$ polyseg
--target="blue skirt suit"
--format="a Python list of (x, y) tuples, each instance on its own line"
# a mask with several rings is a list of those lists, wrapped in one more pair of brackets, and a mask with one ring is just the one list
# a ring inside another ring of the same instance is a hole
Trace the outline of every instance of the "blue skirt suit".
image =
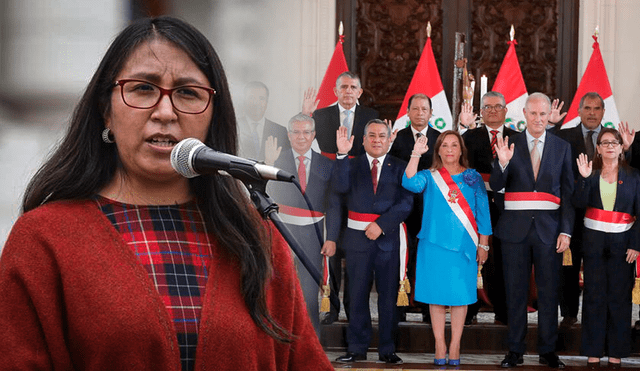
[[(431, 170), (422, 170), (411, 178), (403, 175), (402, 186), (411, 191), (423, 194), (423, 214), (421, 230), (417, 236), (419, 240), (416, 267), (415, 300), (430, 304), (457, 306), (473, 304), (477, 301), (477, 275), (478, 265), (476, 259), (477, 247), (462, 223), (454, 213), (434, 180)], [(452, 176), (468, 203), (476, 220), (479, 235), (492, 235), (488, 200), (485, 185), (479, 173), (472, 169), (467, 169), (461, 173)]]

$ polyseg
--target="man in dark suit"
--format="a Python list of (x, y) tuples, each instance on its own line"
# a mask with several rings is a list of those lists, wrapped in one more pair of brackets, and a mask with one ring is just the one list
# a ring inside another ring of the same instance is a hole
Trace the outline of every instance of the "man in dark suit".
[[(356, 74), (349, 72), (344, 72), (338, 76), (334, 90), (338, 102), (334, 105), (313, 111), (313, 117), (316, 123), (316, 140), (321, 153), (329, 158), (334, 159), (338, 150), (336, 144), (336, 131), (341, 127), (346, 127), (349, 135), (358, 138), (363, 138), (365, 124), (373, 119), (377, 119), (379, 115), (376, 110), (356, 104), (363, 91), (360, 80)], [(332, 289), (338, 291), (341, 285), (342, 277), (342, 259), (344, 259), (344, 250), (338, 244), (336, 253), (331, 259), (331, 265)], [(345, 272), (343, 301), (347, 317), (349, 317), (348, 273)], [(338, 319), (339, 308), (332, 307), (330, 312), (322, 320), (322, 324), (330, 324)], [(348, 154), (352, 157), (363, 154), (362, 143), (357, 139)], [(312, 109), (302, 107), (304, 112)]]
[[(349, 72), (344, 72), (337, 78), (334, 92), (338, 100), (337, 104), (313, 111), (313, 117), (316, 123), (316, 138), (319, 148), (323, 155), (335, 159), (335, 155), (337, 151), (335, 134), (339, 127), (343, 126), (347, 127), (348, 133), (356, 138), (362, 138), (364, 134), (364, 127), (370, 120), (379, 118), (379, 114), (376, 110), (357, 104), (359, 98), (363, 92), (359, 78), (356, 74)], [(356, 156), (363, 153), (362, 145), (357, 139), (349, 153), (350, 156)]]
[(253, 159), (259, 161), (265, 161), (265, 143), (269, 137), (275, 139), (277, 146), (281, 147), (286, 150), (291, 148), (287, 134), (286, 128), (270, 120), (266, 119), (265, 114), (267, 107), (269, 96), (269, 91), (266, 85), (261, 82), (256, 81), (246, 84), (244, 91), (244, 114), (238, 118), (239, 151), (241, 156)]
[[(602, 119), (604, 115), (604, 101), (598, 93), (591, 92), (584, 95), (580, 101), (578, 111), (581, 121), (576, 127), (557, 131), (556, 135), (565, 140), (571, 145), (574, 180), (580, 179), (576, 160), (580, 154), (585, 153), (591, 160), (594, 156), (597, 138), (602, 128)], [(561, 327), (570, 327), (577, 322), (580, 295), (579, 278), (582, 261), (582, 234), (584, 222), (585, 209), (577, 208), (571, 242), (572, 266), (563, 267), (562, 282), (560, 289), (560, 305), (562, 318)]]
[[(487, 186), (490, 174), (493, 168), (496, 156), (495, 147), (498, 138), (511, 137), (518, 133), (504, 125), (507, 111), (505, 97), (500, 92), (488, 92), (481, 99), (481, 112), (484, 125), (467, 131), (463, 136), (467, 149), (469, 165), (481, 174)], [(499, 239), (494, 236), (491, 239), (491, 249), (488, 260), (484, 265), (483, 273), (486, 279), (489, 298), (493, 305), (495, 316), (495, 322), (507, 324), (507, 313), (503, 271), (502, 266), (502, 251)], [(502, 195), (495, 192), (488, 187), (487, 191), (491, 216), (492, 225), (496, 225), (502, 208)], [(469, 319), (472, 310), (468, 310), (467, 323)]]
[[(418, 170), (427, 169), (431, 167), (433, 154), (433, 149), (440, 132), (428, 125), (432, 114), (431, 101), (427, 95), (423, 94), (415, 94), (409, 98), (407, 112), (410, 122), (410, 126), (398, 131), (397, 135), (389, 153), (389, 154), (398, 158), (406, 162), (410, 160), (411, 153), (414, 147), (416, 139), (420, 136), (426, 136), (427, 140), (428, 150), (420, 159)], [(417, 235), (421, 228), (423, 207), (422, 198), (422, 194), (414, 196), (413, 209), (406, 222), (409, 241), (409, 253), (408, 274), (411, 284), (413, 294), (415, 286), (415, 270), (417, 247)], [(424, 322), (430, 322), (429, 311), (429, 306), (419, 303), (414, 303), (415, 306), (420, 308)], [(400, 313), (402, 319), (406, 314)], [(404, 313), (404, 309), (399, 310)]]
[(372, 336), (372, 328), (369, 304), (369, 294), (374, 278), (378, 296), (379, 322), (379, 338), (378, 349), (380, 361), (397, 364), (403, 361), (395, 354), (396, 306), (399, 283), (400, 244), (399, 231), (400, 225), (410, 213), (413, 199), (412, 194), (400, 185), (407, 163), (387, 154), (390, 146), (390, 127), (381, 120), (372, 120), (366, 125), (363, 146), (366, 153), (350, 160), (346, 154), (352, 149), (354, 137), (348, 135), (346, 127), (340, 127), (337, 136), (338, 158), (335, 165), (332, 186), (335, 192), (346, 196), (348, 212), (348, 226), (344, 234), (342, 242), (346, 255), (346, 264), (350, 279), (349, 289), (351, 297), (349, 326), (347, 332), (348, 353), (340, 357), (336, 361), (346, 363), (367, 359), (366, 355)]
[(571, 160), (571, 148), (568, 143), (545, 130), (551, 109), (551, 103), (548, 97), (540, 92), (529, 95), (525, 104), (524, 113), (527, 125), (525, 132), (514, 136), (510, 146), (506, 138), (498, 138), (496, 144), (497, 159), (491, 174), (490, 185), (492, 189), (505, 189), (504, 208), (495, 230), (495, 235), (501, 239), (508, 314), (508, 342), (509, 352), (501, 364), (502, 367), (515, 367), (522, 362), (522, 356), (526, 349), (525, 339), (527, 327), (527, 296), (532, 265), (535, 265), (535, 278), (538, 290), (538, 340), (539, 362), (553, 368), (563, 368), (564, 364), (556, 356), (558, 287), (563, 252), (569, 248), (574, 221), (574, 211), (571, 204), (574, 182)]
[[(294, 184), (283, 182), (272, 182), (268, 183), (267, 191), (280, 206), (280, 216), (300, 244), (301, 248), (320, 273), (322, 270), (323, 255), (332, 256), (335, 252), (335, 244), (325, 244), (321, 247), (316, 228), (320, 231), (320, 236), (324, 236), (324, 220), (325, 213), (327, 226), (339, 221), (339, 215), (335, 216), (330, 205), (330, 181), (334, 162), (312, 150), (311, 146), (315, 137), (315, 126), (313, 118), (303, 114), (298, 114), (291, 118), (288, 124), (288, 137), (292, 148), (281, 152), (273, 146), (267, 146), (266, 163), (297, 175), (300, 186), (312, 205), (310, 209), (302, 195)], [(319, 286), (304, 267), (296, 260), (298, 267), (298, 273), (308, 312), (315, 330), (319, 336), (320, 331), (318, 298)], [(330, 234), (338, 228), (328, 228), (329, 233), (327, 238), (336, 241), (337, 235)]]

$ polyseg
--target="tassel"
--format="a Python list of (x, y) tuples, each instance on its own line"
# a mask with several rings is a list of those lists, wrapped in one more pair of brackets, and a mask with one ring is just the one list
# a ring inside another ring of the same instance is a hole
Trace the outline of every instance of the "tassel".
[(405, 289), (405, 285), (404, 281), (400, 281), (400, 285), (398, 295), (397, 302), (397, 306), (408, 306), (409, 304), (408, 297)]
[(483, 278), (481, 273), (482, 269), (483, 266), (481, 265), (478, 266), (477, 281), (477, 289), (483, 290)]
[(563, 266), (571, 266), (573, 265), (572, 260), (572, 254), (570, 249), (568, 249), (563, 252)]
[(636, 277), (638, 278), (635, 278), (635, 282), (632, 293), (632, 302), (635, 304), (640, 304), (640, 277)]
[(328, 285), (323, 285), (322, 288), (322, 293), (323, 291), (322, 298), (320, 312), (329, 312), (330, 310), (330, 298), (329, 300), (330, 292), (330, 286)]
[(405, 288), (405, 292), (408, 294), (412, 293), (411, 292), (411, 286), (410, 282), (407, 277), (406, 279), (403, 280), (403, 283)]

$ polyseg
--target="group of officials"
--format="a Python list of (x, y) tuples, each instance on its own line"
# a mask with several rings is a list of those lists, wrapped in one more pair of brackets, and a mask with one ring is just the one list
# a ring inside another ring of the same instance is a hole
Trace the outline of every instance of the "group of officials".
[[(634, 155), (630, 152), (635, 134), (623, 123), (613, 140), (603, 139), (604, 100), (596, 93), (588, 93), (582, 98), (579, 108), (581, 123), (574, 129), (558, 130), (551, 126), (562, 118), (559, 105), (540, 92), (530, 95), (525, 105), (526, 130), (520, 134), (505, 126), (506, 102), (501, 93), (489, 92), (482, 97), (480, 110), (483, 125), (465, 132), (463, 136), (470, 168), (477, 170), (485, 181), (489, 210), (494, 231), (485, 277), (490, 286), (489, 298), (494, 308), (496, 322), (508, 324), (508, 352), (501, 367), (515, 367), (523, 362), (527, 327), (528, 295), (533, 265), (537, 293), (539, 362), (553, 368), (565, 367), (555, 352), (558, 328), (557, 313), (560, 304), (564, 327), (577, 322), (580, 268), (583, 256), (585, 261), (585, 286), (588, 281), (587, 261), (604, 260), (598, 272), (606, 283), (596, 291), (616, 291), (595, 309), (584, 307), (583, 329), (588, 326), (588, 337), (583, 337), (582, 354), (589, 356), (589, 365), (606, 353), (613, 368), (630, 353), (629, 341), (611, 341), (630, 338), (632, 263), (637, 257), (637, 230), (633, 225), (638, 209), (638, 192), (617, 192), (632, 198), (623, 200), (613, 194), (616, 204), (608, 209), (599, 203), (586, 205), (571, 200), (577, 187), (584, 193), (584, 184), (591, 184), (590, 178), (604, 176), (609, 159), (619, 155), (621, 166)], [(409, 253), (408, 273), (414, 289), (415, 259), (422, 219), (422, 195), (415, 195), (402, 187), (402, 178), (417, 140), (425, 136), (427, 151), (419, 156), (418, 171), (430, 169), (439, 132), (428, 125), (432, 112), (430, 97), (418, 93), (409, 100), (407, 111), (411, 125), (393, 134), (389, 122), (379, 120), (377, 111), (357, 104), (362, 91), (358, 75), (345, 71), (336, 81), (337, 104), (314, 111), (314, 94), (306, 94), (302, 113), (292, 117), (286, 129), (263, 118), (269, 93), (262, 83), (251, 83), (246, 87), (245, 118), (239, 120), (241, 153), (296, 174), (304, 194), (312, 201), (310, 211), (297, 189), (288, 184), (270, 184), (268, 192), (280, 205), (280, 213), (301, 242), (306, 253), (320, 270), (324, 256), (331, 256), (332, 291), (340, 288), (342, 257), (346, 262), (344, 304), (349, 323), (347, 335), (348, 351), (338, 362), (364, 361), (372, 335), (369, 295), (374, 282), (378, 293), (379, 331), (379, 360), (389, 363), (403, 363), (395, 353), (394, 335), (402, 312), (396, 306), (400, 273), (401, 246), (407, 244)], [(319, 334), (318, 285), (301, 266), (298, 270), (312, 323)], [(581, 236), (590, 228), (600, 233), (614, 233), (622, 251), (610, 251), (609, 244), (585, 252)], [(630, 176), (614, 177), (619, 189), (634, 186), (638, 180), (637, 172), (629, 170)], [(470, 107), (465, 106), (459, 120), (466, 127), (476, 119)], [(339, 308), (331, 308), (321, 323), (331, 323), (337, 319)], [(571, 267), (562, 267), (563, 253), (569, 249), (573, 258)], [(479, 305), (469, 307), (466, 323), (472, 321)], [(610, 282), (609, 271), (616, 271), (623, 282)], [(584, 321), (587, 317), (606, 324), (594, 327)], [(608, 263), (616, 254), (624, 256), (623, 263)], [(406, 219), (407, 237), (401, 237), (402, 223)], [(324, 242), (317, 237), (316, 227), (323, 232)], [(311, 149), (315, 139), (321, 154)], [(581, 169), (578, 160), (582, 153), (585, 159)], [(587, 293), (594, 295), (592, 289), (585, 287), (585, 304)], [(429, 321), (427, 312), (423, 312), (424, 321)], [(605, 333), (609, 346), (605, 348)]]

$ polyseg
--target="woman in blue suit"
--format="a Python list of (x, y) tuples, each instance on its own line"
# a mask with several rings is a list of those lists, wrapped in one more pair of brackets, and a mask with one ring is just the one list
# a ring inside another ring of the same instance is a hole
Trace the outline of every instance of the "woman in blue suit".
[(449, 345), (449, 365), (457, 366), (460, 362), (460, 343), (468, 305), (477, 302), (476, 278), (479, 264), (483, 264), (488, 256), (488, 236), (492, 233), (487, 195), (484, 183), (479, 173), (468, 167), (465, 145), (460, 135), (454, 131), (446, 131), (441, 134), (435, 144), (433, 163), (430, 169), (417, 172), (418, 160), (428, 149), (426, 138), (421, 136), (416, 142), (402, 181), (402, 186), (415, 193), (422, 193), (424, 200), (422, 226), (418, 236), (419, 241), (417, 254), (415, 300), (429, 304), (432, 326), (436, 343), (434, 364), (444, 366), (447, 349), (445, 339), (445, 306), (451, 306), (451, 341)]
[(573, 203), (576, 207), (586, 208), (583, 251), (584, 255), (584, 287), (581, 354), (588, 356), (588, 366), (593, 369), (599, 367), (599, 362), (604, 353), (609, 354), (609, 368), (619, 368), (621, 359), (630, 355), (632, 305), (631, 294), (634, 280), (633, 263), (638, 258), (638, 229), (634, 222), (640, 212), (640, 173), (626, 165), (622, 151), (622, 138), (616, 129), (603, 128), (598, 136), (596, 154), (592, 162), (582, 153), (577, 160), (578, 168), (581, 176), (574, 194)]

